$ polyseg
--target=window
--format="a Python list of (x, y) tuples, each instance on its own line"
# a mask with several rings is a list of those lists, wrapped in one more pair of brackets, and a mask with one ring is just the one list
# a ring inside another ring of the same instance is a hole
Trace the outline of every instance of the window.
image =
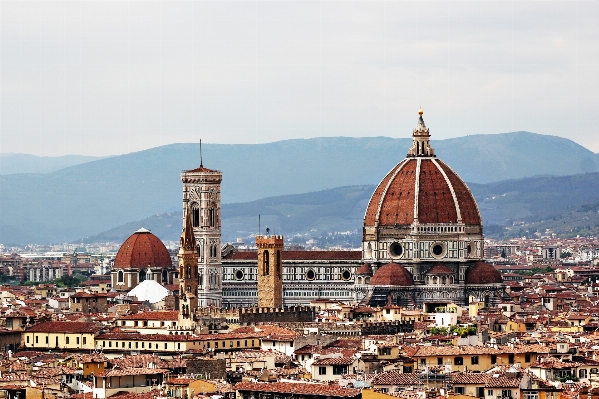
[(580, 369), (579, 372), (579, 378), (587, 378), (587, 370), (585, 369)]
[(70, 339), (71, 338), (67, 337), (65, 338), (65, 342), (67, 345), (70, 344)]
[(495, 355), (491, 355), (491, 362), (492, 364), (496, 364), (497, 362), (497, 356)]
[(441, 357), (440, 356), (437, 360), (437, 365), (443, 365), (443, 358)]
[(531, 355), (529, 354), (525, 354), (525, 362), (528, 363), (531, 361)]
[(421, 358), (420, 360), (421, 366), (425, 367), (426, 365), (426, 360), (425, 358)]
[(380, 348), (380, 355), (384, 356), (388, 356), (391, 355), (391, 348)]
[(79, 345), (80, 343), (80, 338), (78, 337), (76, 337), (76, 344)]
[(319, 366), (319, 375), (325, 375), (327, 374), (327, 370), (326, 366)]
[(454, 389), (456, 394), (465, 394), (465, 387), (455, 387)]
[(219, 342), (215, 342), (215, 348), (218, 348), (219, 346)]
[(123, 270), (119, 270), (117, 274), (117, 283), (124, 283), (124, 274)]
[(533, 392), (529, 391), (527, 392), (523, 392), (523, 399), (539, 399), (539, 396), (538, 392)]
[(494, 391), (492, 390), (487, 390), (487, 396), (491, 396), (491, 398), (494, 394)]
[(45, 338), (45, 343), (48, 344), (49, 342), (49, 338), (47, 335)]
[(333, 374), (336, 375), (340, 375), (347, 374), (348, 372), (348, 366), (346, 365), (334, 365), (333, 368)]
[(509, 364), (513, 364), (514, 362), (514, 354), (509, 354), (508, 357), (508, 362)]
[(26, 338), (26, 342), (29, 343), (30, 342), (30, 338), (29, 334)]
[(86, 337), (83, 337), (83, 345), (86, 345), (87, 344), (87, 340)]
[(269, 257), (269, 253), (266, 249), (263, 253), (263, 275), (269, 275), (270, 269), (269, 271), (270, 266)]
[(512, 396), (512, 391), (510, 390), (502, 390), (502, 397), (505, 398), (511, 398)]
[(454, 360), (454, 365), (463, 365), (463, 357), (455, 357)]
[(479, 364), (479, 360), (478, 356), (472, 356), (471, 359), (471, 364), (473, 365), (477, 365)]

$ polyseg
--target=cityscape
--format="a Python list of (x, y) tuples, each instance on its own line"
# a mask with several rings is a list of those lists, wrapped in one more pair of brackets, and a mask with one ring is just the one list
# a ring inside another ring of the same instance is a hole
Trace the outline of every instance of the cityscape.
[(274, 2), (187, 1), (183, 2), (1, 2), (0, 247), (0, 399), (599, 399), (599, 144), (596, 87), (599, 5), (591, 2)]

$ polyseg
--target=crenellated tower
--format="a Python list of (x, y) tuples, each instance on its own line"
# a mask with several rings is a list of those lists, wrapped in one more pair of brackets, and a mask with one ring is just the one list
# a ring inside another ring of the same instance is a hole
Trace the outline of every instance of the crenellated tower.
[(198, 168), (181, 172), (181, 177), (183, 188), (183, 209), (185, 214), (190, 214), (192, 228), (196, 242), (198, 261), (198, 305), (202, 307), (209, 306), (221, 307), (222, 303), (222, 273), (221, 250), (221, 196), (220, 187), (222, 180), (222, 172), (205, 168), (202, 163)]
[(283, 236), (256, 236), (256, 243), (258, 254), (258, 307), (273, 308), (279, 308), (283, 306), (282, 269), (282, 262)]

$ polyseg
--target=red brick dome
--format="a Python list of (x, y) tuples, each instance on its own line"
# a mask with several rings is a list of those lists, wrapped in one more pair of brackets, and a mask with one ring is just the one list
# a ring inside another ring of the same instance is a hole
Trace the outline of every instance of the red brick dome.
[(170, 255), (167, 249), (160, 239), (153, 234), (148, 230), (142, 228), (130, 236), (121, 246), (116, 256), (114, 264), (114, 268), (155, 268), (170, 267), (172, 264)]
[(417, 219), (420, 224), (433, 223), (463, 223), (467, 225), (481, 225), (481, 217), (474, 197), (467, 186), (451, 168), (438, 159), (431, 157), (407, 158), (394, 167), (381, 182), (373, 193), (365, 214), (365, 226), (384, 226), (411, 225)]
[(465, 275), (465, 284), (502, 284), (503, 280), (499, 271), (492, 266), (482, 261), (479, 261), (467, 269)]
[(355, 274), (357, 275), (361, 275), (372, 276), (373, 272), (370, 264), (368, 263), (364, 263), (360, 268), (356, 270)]
[(410, 286), (414, 285), (413, 277), (407, 269), (397, 263), (391, 262), (379, 268), (371, 279), (370, 281), (370, 285), (381, 286)]

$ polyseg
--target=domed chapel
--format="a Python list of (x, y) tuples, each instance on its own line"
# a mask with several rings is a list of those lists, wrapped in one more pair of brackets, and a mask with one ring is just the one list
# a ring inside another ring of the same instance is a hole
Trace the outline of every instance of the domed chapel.
[(435, 156), (435, 152), (430, 143), (430, 133), (423, 120), (423, 111), (419, 110), (418, 124), (413, 130), (413, 143), (405, 159), (395, 166), (381, 181), (372, 195), (365, 213), (363, 229), (362, 260), (364, 264), (356, 273), (356, 289), (361, 291), (360, 295), (370, 306), (383, 306), (390, 303), (402, 306), (424, 307), (428, 312), (451, 303), (467, 305), (471, 299), (484, 302), (488, 305), (500, 302), (505, 294), (502, 277), (496, 269), (483, 261), (483, 231), (480, 213), (473, 195), (462, 179), (447, 165)]

